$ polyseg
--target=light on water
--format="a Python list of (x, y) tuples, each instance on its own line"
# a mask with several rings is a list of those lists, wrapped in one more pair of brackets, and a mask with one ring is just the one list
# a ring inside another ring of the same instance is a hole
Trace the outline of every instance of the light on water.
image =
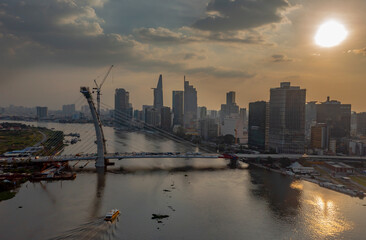
[[(0, 203), (0, 217), (0, 227), (1, 239), (170, 239), (330, 239), (363, 239), (366, 226), (363, 214), (365, 201), (325, 189), (309, 182), (295, 181), (288, 177), (258, 169), (229, 169), (224, 159), (152, 159), (148, 160), (138, 159), (116, 161), (115, 165), (106, 173), (95, 172), (93, 164), (87, 165), (88, 171), (82, 170), (73, 181), (30, 183), (23, 184), (14, 198)], [(117, 132), (111, 128), (105, 127), (106, 139), (114, 139), (122, 144), (113, 144), (107, 140), (109, 150), (124, 152), (131, 146), (140, 151), (194, 151), (188, 147), (170, 140), (163, 140), (144, 133), (132, 132)], [(116, 207), (122, 212), (117, 221), (107, 225), (103, 220), (106, 212)], [(79, 127), (82, 141), (75, 144), (88, 145), (85, 141), (93, 142), (93, 138), (87, 139), (87, 131), (83, 132), (83, 128)], [(64, 130), (75, 126), (64, 124), (48, 123), (49, 127)], [(165, 214), (170, 216), (160, 222), (150, 218), (154, 214)], [(69, 149), (78, 149), (69, 145), (68, 153), (74, 153)], [(130, 171), (120, 171), (121, 167)]]

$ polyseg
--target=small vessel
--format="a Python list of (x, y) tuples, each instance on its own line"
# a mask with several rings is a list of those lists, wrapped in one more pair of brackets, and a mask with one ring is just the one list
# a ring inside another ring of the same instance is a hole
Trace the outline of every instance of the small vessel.
[(120, 213), (121, 212), (117, 209), (113, 209), (107, 213), (104, 219), (106, 221), (113, 221)]

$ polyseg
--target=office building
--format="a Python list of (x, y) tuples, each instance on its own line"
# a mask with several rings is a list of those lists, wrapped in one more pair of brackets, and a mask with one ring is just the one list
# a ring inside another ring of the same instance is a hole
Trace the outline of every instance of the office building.
[(172, 119), (171, 111), (169, 107), (163, 107), (162, 106), (160, 115), (161, 117), (161, 123), (160, 127), (164, 130), (166, 131), (170, 131), (171, 129), (171, 117)]
[(160, 127), (160, 113), (156, 108), (152, 107), (145, 107), (144, 112), (145, 119), (145, 123), (151, 126), (156, 127)]
[(70, 104), (68, 105), (63, 105), (62, 108), (63, 113), (64, 117), (69, 118), (71, 118), (75, 112), (75, 104)]
[(184, 126), (185, 128), (196, 129), (197, 127), (197, 92), (195, 88), (191, 85), (189, 85), (189, 81), (186, 81), (184, 75)]
[(184, 112), (183, 103), (184, 103), (183, 100), (184, 92), (182, 91), (173, 91), (172, 96), (172, 102), (173, 120), (173, 125), (179, 125), (183, 126), (184, 121), (183, 116), (183, 110)]
[(220, 118), (222, 122), (224, 118), (227, 117), (231, 116), (233, 114), (239, 114), (239, 106), (236, 105), (235, 100), (235, 92), (231, 91), (226, 94), (226, 104), (223, 104), (221, 105)]
[(204, 119), (207, 117), (207, 108), (203, 106), (204, 107), (198, 107), (198, 118), (199, 120)]
[(114, 116), (115, 122), (119, 125), (129, 125), (132, 117), (133, 112), (132, 105), (129, 101), (129, 92), (122, 88), (119, 88), (115, 90), (115, 107)]
[(264, 101), (258, 101), (256, 102), (249, 103), (249, 109), (248, 132), (248, 146), (251, 148), (255, 148), (261, 150), (268, 150), (268, 131), (269, 121), (268, 123), (269, 117), (269, 104)]
[(212, 139), (216, 138), (218, 135), (219, 126), (215, 119), (210, 118), (207, 118), (200, 120), (200, 135), (202, 138), (202, 139), (206, 141)]
[(318, 123), (311, 127), (311, 148), (314, 149), (328, 150), (329, 148), (330, 134), (328, 126), (324, 123)]
[(329, 128), (330, 132), (330, 137), (335, 139), (346, 138), (350, 137), (351, 115), (351, 104), (341, 104), (341, 102), (335, 100), (331, 100), (328, 96), (326, 101), (321, 103), (322, 104), (317, 104), (317, 123), (326, 123)]
[(305, 141), (305, 110), (306, 90), (296, 86), (291, 86), (290, 82), (282, 82), (279, 88), (273, 88), (270, 90), (269, 117), (269, 137), (268, 142), (269, 150), (279, 153), (304, 153)]
[(48, 112), (48, 108), (46, 107), (42, 107), (38, 106), (36, 107), (37, 115), (37, 120), (41, 120), (47, 118)]
[(361, 112), (363, 113), (357, 113), (357, 134), (361, 135), (366, 136), (366, 112)]
[(310, 101), (312, 102), (308, 102), (305, 107), (305, 133), (306, 139), (310, 139), (311, 131), (311, 127), (316, 124), (317, 117), (317, 106), (316, 101)]

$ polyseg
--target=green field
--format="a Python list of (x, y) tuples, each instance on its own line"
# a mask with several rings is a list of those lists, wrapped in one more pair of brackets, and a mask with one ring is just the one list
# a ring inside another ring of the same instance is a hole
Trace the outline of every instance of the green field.
[(4, 200), (7, 200), (13, 198), (16, 194), (16, 192), (4, 191), (5, 192), (0, 192), (0, 202)]
[(32, 146), (42, 140), (42, 135), (38, 130), (34, 128), (18, 131), (0, 131), (0, 154), (3, 154), (4, 152), (24, 149), (25, 147)]
[(353, 179), (351, 180), (361, 185), (366, 187), (366, 176), (352, 176), (349, 178)]

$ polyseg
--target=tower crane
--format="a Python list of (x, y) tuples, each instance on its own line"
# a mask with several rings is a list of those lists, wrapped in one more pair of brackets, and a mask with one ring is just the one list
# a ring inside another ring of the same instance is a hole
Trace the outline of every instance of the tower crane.
[(101, 88), (106, 80), (114, 65), (111, 65), (104, 77), (99, 85), (97, 83), (95, 79), (94, 82), (96, 86), (96, 87), (92, 89), (95, 90), (96, 90), (97, 94), (97, 112), (99, 116), (100, 114), (100, 102)]

